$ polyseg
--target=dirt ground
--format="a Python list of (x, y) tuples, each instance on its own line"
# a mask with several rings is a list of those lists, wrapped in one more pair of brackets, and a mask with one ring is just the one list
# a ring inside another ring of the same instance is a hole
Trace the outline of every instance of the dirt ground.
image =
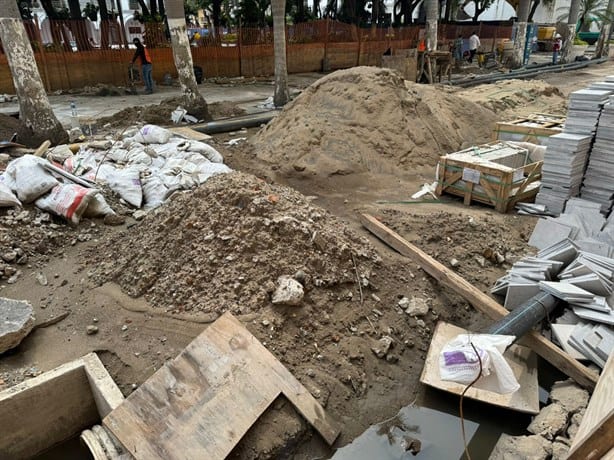
[[(181, 194), (139, 222), (129, 216), (123, 226), (105, 226), (101, 220), (84, 219), (78, 227), (71, 227), (29, 206), (22, 210), (0, 209), (0, 252), (19, 249), (27, 258), (1, 265), (0, 296), (30, 300), (38, 323), (68, 313), (59, 323), (35, 329), (18, 348), (0, 356), (0, 390), (95, 350), (126, 396), (168, 360), (173, 358), (221, 312), (231, 310), (307, 388), (343, 428), (335, 447), (344, 445), (373, 424), (392, 416), (402, 407), (421, 397), (419, 377), (435, 323), (441, 319), (477, 331), (489, 322), (454, 293), (438, 285), (415, 264), (397, 254), (363, 230), (358, 219), (360, 213), (370, 213), (447, 266), (456, 258), (456, 271), (485, 293), (519, 256), (532, 252), (527, 243), (536, 218), (500, 213), (482, 205), (465, 206), (453, 197), (413, 204), (409, 198), (422, 184), (434, 181), (436, 155), (383, 168), (357, 168), (343, 174), (324, 174), (293, 167), (278, 152), (294, 153), (291, 140), (275, 145), (265, 137), (279, 125), (278, 140), (304, 126), (294, 110), (301, 102), (297, 99), (286, 111), (296, 123), (283, 125), (281, 118), (262, 132), (256, 129), (216, 135), (212, 142), (236, 173), (211, 180), (192, 193)], [(567, 93), (614, 72), (610, 63), (580, 71), (546, 75), (542, 80), (514, 81), (462, 90), (445, 88), (441, 93), (447, 101), (464, 98), (495, 122), (534, 112), (565, 113)], [(326, 458), (332, 452), (282, 398), (271, 407), (235, 449), (231, 458)], [(306, 297), (300, 307), (274, 307), (269, 298), (274, 283), (281, 274), (304, 280)], [(402, 143), (383, 131), (396, 120), (387, 113), (387, 119), (371, 114), (372, 132), (361, 131), (365, 144), (379, 137), (392, 140), (387, 149)], [(430, 307), (427, 315), (410, 316), (398, 305), (402, 297), (423, 299)], [(384, 335), (393, 339), (391, 350), (381, 359), (372, 351)], [(334, 126), (340, 116), (345, 125), (356, 128), (350, 111), (339, 111), (327, 120)], [(489, 141), (491, 131), (483, 126), (472, 135), (475, 142)], [(425, 150), (435, 140), (431, 133), (420, 133)], [(337, 130), (339, 144), (349, 143), (349, 131)], [(225, 142), (242, 136), (250, 140), (231, 147)], [(449, 147), (460, 146), (467, 139), (451, 137)], [(86, 326), (97, 325), (98, 333), (88, 336)], [(492, 252), (502, 253), (506, 261), (498, 263)], [(235, 113), (231, 103), (222, 106), (229, 115)], [(305, 147), (295, 135), (296, 151)], [(309, 122), (317, 123), (317, 111)]]

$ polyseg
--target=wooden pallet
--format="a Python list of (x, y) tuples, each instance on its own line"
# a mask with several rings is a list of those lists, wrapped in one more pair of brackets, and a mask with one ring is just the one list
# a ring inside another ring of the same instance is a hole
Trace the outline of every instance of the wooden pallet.
[[(530, 185), (541, 179), (541, 172), (543, 161), (539, 161), (515, 168), (483, 160), (477, 154), (473, 159), (464, 152), (442, 156), (439, 163), (439, 176), (436, 194), (440, 196), (445, 193), (462, 197), (466, 206), (475, 201), (495, 207), (497, 211), (505, 213), (512, 209), (518, 201), (532, 202), (540, 189)], [(492, 143), (478, 147), (484, 149), (491, 148), (497, 143)]]
[(525, 117), (508, 122), (497, 122), (493, 131), (493, 140), (503, 140), (529, 142), (542, 145), (549, 136), (562, 132), (566, 118), (558, 115), (535, 113)]

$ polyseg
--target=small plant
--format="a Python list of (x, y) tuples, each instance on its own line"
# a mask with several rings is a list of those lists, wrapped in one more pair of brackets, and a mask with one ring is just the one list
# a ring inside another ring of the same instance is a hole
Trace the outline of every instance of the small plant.
[(61, 20), (65, 20), (70, 19), (70, 13), (68, 9), (68, 8), (65, 7), (60, 9), (57, 12), (57, 18)]
[(573, 45), (578, 45), (582, 46), (587, 45), (589, 44), (585, 41), (577, 37), (575, 39), (574, 37)]
[(89, 19), (94, 23), (97, 19), (99, 8), (98, 6), (92, 3), (88, 2), (83, 9), (83, 16)]

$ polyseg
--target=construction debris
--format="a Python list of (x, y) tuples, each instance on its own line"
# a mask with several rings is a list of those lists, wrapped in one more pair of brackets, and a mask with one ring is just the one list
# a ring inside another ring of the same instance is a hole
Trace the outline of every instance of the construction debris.
[(0, 354), (15, 347), (30, 333), (34, 326), (35, 320), (32, 305), (28, 302), (0, 297)]

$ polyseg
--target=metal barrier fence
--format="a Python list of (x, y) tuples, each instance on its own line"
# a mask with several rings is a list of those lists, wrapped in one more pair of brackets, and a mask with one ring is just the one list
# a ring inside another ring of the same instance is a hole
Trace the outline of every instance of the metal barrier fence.
[[(24, 22), (44, 85), (48, 91), (73, 89), (100, 84), (128, 85), (128, 66), (133, 56), (132, 31), (121, 27), (118, 21), (102, 21), (99, 30), (94, 30), (92, 24), (85, 20), (59, 20), (40, 25), (31, 21)], [(361, 28), (329, 19), (286, 26), (288, 73), (320, 71), (324, 68), (333, 70), (360, 65), (378, 65), (382, 54), (388, 49), (413, 48), (417, 46), (423, 24), (399, 28)], [(244, 28), (213, 32), (192, 41), (192, 52), (194, 63), (203, 68), (205, 77), (267, 76), (274, 73), (272, 27), (259, 28)], [(155, 80), (161, 81), (166, 73), (176, 76), (170, 41), (162, 24), (146, 23), (142, 37), (152, 56)], [(466, 38), (475, 30), (486, 48), (494, 48), (497, 40), (511, 37), (512, 25), (472, 24), (440, 24), (438, 31), (439, 39), (442, 49), (459, 34)], [(0, 93), (14, 93), (11, 75), (0, 42)]]

